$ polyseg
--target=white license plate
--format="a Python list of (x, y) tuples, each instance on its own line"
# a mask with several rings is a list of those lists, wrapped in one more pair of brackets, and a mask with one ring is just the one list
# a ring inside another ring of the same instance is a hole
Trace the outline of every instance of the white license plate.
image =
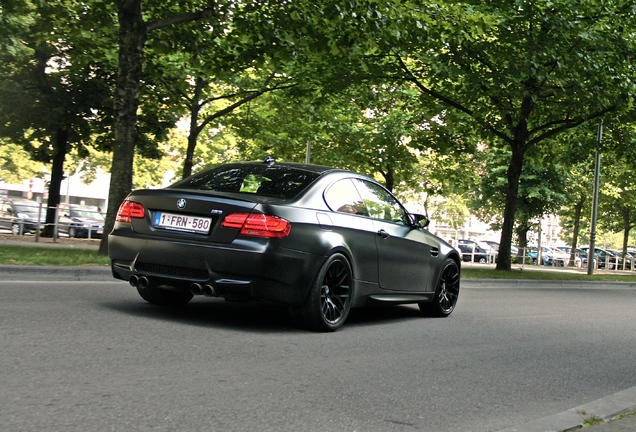
[(154, 219), (153, 226), (156, 227), (188, 232), (203, 233), (207, 234), (209, 232), (212, 222), (212, 218), (190, 216), (161, 212), (157, 212)]

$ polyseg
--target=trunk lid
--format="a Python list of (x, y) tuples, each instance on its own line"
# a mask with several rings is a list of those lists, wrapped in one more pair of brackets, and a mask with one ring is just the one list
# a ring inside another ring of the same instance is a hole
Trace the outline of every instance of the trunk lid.
[(142, 190), (133, 192), (128, 198), (128, 200), (142, 204), (145, 212), (144, 218), (133, 218), (131, 224), (134, 231), (141, 234), (168, 239), (186, 239), (192, 241), (198, 241), (220, 243), (229, 243), (233, 241), (240, 230), (220, 227), (224, 217), (232, 213), (249, 213), (257, 206), (256, 202), (229, 194), (211, 192), (173, 189), (162, 190)]

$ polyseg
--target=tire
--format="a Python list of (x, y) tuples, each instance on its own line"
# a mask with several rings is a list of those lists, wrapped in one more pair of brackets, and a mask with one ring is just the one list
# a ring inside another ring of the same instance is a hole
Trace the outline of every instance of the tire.
[(71, 238), (75, 238), (77, 234), (76, 229), (75, 227), (69, 227), (68, 233), (68, 237)]
[(439, 278), (433, 300), (429, 302), (420, 302), (418, 305), (421, 311), (425, 316), (440, 317), (446, 317), (450, 315), (455, 308), (458, 299), (460, 287), (460, 271), (456, 262), (449, 258), (444, 264)]
[(193, 295), (189, 293), (184, 293), (167, 290), (151, 286), (144, 288), (136, 288), (140, 296), (149, 303), (162, 306), (175, 307), (185, 306), (193, 297)]
[(486, 258), (482, 257), (479, 259), (479, 263), (482, 264), (486, 264), (487, 261)]
[(305, 301), (299, 306), (290, 306), (290, 312), (293, 319), (301, 326), (314, 331), (330, 332), (338, 330), (344, 323), (349, 313), (351, 307), (353, 290), (353, 277), (351, 267), (346, 257), (339, 252), (330, 256), (325, 262), (318, 273)]
[(12, 235), (16, 235), (16, 236), (20, 234), (20, 225), (16, 223), (14, 223), (13, 225), (12, 223), (11, 229)]

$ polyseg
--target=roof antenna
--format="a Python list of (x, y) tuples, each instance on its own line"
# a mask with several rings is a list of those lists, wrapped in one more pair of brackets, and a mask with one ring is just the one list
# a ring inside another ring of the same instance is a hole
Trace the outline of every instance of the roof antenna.
[(275, 162), (275, 158), (270, 155), (269, 155), (265, 158), (264, 163), (265, 163), (270, 166), (274, 164)]

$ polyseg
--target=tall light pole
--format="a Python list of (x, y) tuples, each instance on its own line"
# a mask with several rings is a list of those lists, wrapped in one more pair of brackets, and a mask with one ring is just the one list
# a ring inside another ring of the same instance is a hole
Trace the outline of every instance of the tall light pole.
[(588, 254), (588, 264), (587, 275), (593, 275), (594, 267), (595, 243), (597, 219), (600, 176), (600, 164), (601, 162), (600, 151), (602, 140), (603, 123), (601, 119), (598, 128), (598, 139), (596, 152), (595, 171), (593, 196), (593, 200), (591, 220), (590, 242)]

